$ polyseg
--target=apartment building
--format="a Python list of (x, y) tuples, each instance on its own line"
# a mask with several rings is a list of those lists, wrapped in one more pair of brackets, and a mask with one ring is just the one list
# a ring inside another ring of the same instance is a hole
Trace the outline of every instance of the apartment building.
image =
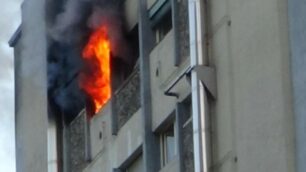
[[(306, 32), (305, 3), (295, 0), (246, 0), (242, 1), (234, 0), (128, 0), (116, 1), (26, 0), (22, 6), (22, 24), (9, 42), (15, 51), (16, 143), (17, 172), (80, 172), (211, 172), (271, 172), (303, 172), (306, 168), (304, 162), (306, 158), (305, 137), (306, 90), (305, 59)], [(109, 34), (114, 33), (114, 45), (111, 50), (111, 90), (110, 97), (100, 110), (94, 111), (88, 95), (82, 93), (79, 82), (82, 51), (91, 34), (96, 23), (106, 23)]]

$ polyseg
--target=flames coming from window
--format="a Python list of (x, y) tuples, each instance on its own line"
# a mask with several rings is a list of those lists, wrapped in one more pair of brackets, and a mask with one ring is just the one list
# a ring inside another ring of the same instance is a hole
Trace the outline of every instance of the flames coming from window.
[(111, 96), (111, 91), (110, 54), (111, 49), (109, 40), (108, 35), (108, 31), (106, 27), (102, 26), (94, 31), (91, 35), (88, 42), (83, 50), (82, 55), (83, 59), (85, 63), (84, 68), (80, 75), (80, 86), (85, 92), (94, 106), (94, 112), (97, 113), (105, 104), (109, 100)]

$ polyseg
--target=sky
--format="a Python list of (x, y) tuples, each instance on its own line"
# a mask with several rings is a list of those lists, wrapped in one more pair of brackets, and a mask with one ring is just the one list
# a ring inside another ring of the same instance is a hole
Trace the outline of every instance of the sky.
[(0, 0), (0, 59), (0, 123), (0, 172), (15, 172), (15, 159), (14, 120), (14, 65), (13, 50), (8, 45), (8, 41), (19, 25), (20, 23), (20, 8), (21, 0)]

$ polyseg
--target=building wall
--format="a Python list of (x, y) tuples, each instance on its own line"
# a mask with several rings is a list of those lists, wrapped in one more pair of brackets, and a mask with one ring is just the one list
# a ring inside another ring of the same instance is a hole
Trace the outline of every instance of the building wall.
[(259, 0), (255, 1), (251, 0), (215, 0), (210, 2), (209, 8), (210, 24), (210, 40), (211, 45), (210, 49), (211, 65), (215, 66), (217, 71), (217, 77), (218, 97), (214, 107), (213, 120), (213, 130), (214, 164), (213, 168), (217, 171), (250, 172), (264, 171), (291, 172), (295, 171), (294, 143), (294, 123), (290, 77), (290, 63), (288, 33), (287, 0)]
[[(99, 171), (106, 172), (110, 172), (114, 169), (119, 168), (126, 167), (126, 163), (129, 158), (134, 155), (136, 150), (141, 150), (143, 131), (142, 127), (140, 110), (137, 111), (118, 132), (117, 135), (112, 135), (111, 130), (111, 115), (110, 106), (106, 105), (104, 109), (91, 120), (90, 125), (90, 132), (91, 162), (84, 170), (84, 172), (95, 172)], [(141, 151), (136, 154), (138, 155), (141, 154)]]
[[(213, 162), (212, 167), (214, 171), (231, 171), (236, 172), (255, 171), (268, 171), (287, 172), (295, 171), (294, 126), (293, 109), (291, 99), (292, 95), (291, 90), (289, 45), (288, 38), (287, 3), (285, 0), (261, 1), (216, 0), (209, 3), (208, 17), (209, 39), (209, 65), (215, 67), (217, 72), (217, 86), (218, 94), (217, 101), (211, 103), (212, 111)], [(150, 53), (150, 69), (152, 104), (152, 132), (156, 132), (175, 109), (175, 103), (182, 101), (190, 92), (190, 88), (184, 78), (171, 90), (179, 94), (179, 98), (165, 96), (164, 92), (169, 86), (190, 63), (182, 63), (179, 67), (174, 66), (174, 59), (173, 48), (174, 33), (172, 29), (165, 37)], [(137, 139), (127, 133), (125, 128), (136, 127), (134, 121), (137, 116), (133, 115), (131, 119), (121, 129), (118, 136), (111, 136), (116, 142), (110, 142), (113, 146), (106, 148), (99, 148), (94, 150), (103, 150), (96, 157), (93, 162), (86, 170), (93, 172), (101, 167), (106, 171), (118, 166), (132, 153), (124, 154), (128, 149), (125, 145), (121, 145), (120, 137), (127, 134), (123, 140), (127, 141)], [(160, 171), (178, 171), (178, 160), (175, 160)], [(185, 168), (192, 168), (188, 162)], [(190, 149), (185, 143), (185, 150)], [(149, 0), (148, 5), (153, 4)], [(187, 138), (192, 139), (189, 134)]]
[(306, 129), (306, 93), (306, 57), (306, 17), (305, 19), (306, 11), (306, 4), (304, 1), (292, 0), (288, 0), (289, 18), (290, 39), (291, 57), (291, 64), (292, 78), (294, 94), (294, 107), (296, 127), (296, 153), (297, 171), (300, 172), (305, 171), (306, 167), (305, 160), (306, 162), (306, 137), (305, 133)]
[(16, 156), (17, 172), (40, 172), (48, 170), (47, 147), (47, 129), (48, 125), (47, 120), (47, 92), (46, 69), (46, 38), (44, 18), (44, 1), (38, 0), (28, 0), (24, 2), (22, 10), (22, 35), (16, 46), (16, 50), (19, 51), (15, 57), (15, 65), (16, 109), (16, 126)]
[[(288, 30), (287, 0), (215, 0), (208, 3), (208, 17), (207, 15), (209, 64), (217, 70), (217, 100), (211, 102), (213, 162), (212, 167), (214, 171), (223, 172), (254, 172), (261, 171), (290, 172), (295, 171), (295, 144), (294, 137), (295, 131), (292, 101)], [(176, 105), (187, 97), (191, 90), (188, 81), (185, 76), (171, 91), (178, 93), (178, 98), (166, 96), (165, 92), (176, 78), (190, 66), (188, 53), (180, 52), (186, 61), (182, 61), (179, 66), (175, 66), (175, 52), (173, 51), (175, 42), (175, 33), (173, 28), (157, 46), (148, 53), (150, 63), (148, 73), (142, 76), (149, 76), (152, 100), (148, 106), (152, 106), (152, 114), (144, 114), (142, 107), (129, 118), (120, 128), (116, 134), (112, 133), (112, 111), (110, 103), (90, 121), (89, 133), (75, 132), (76, 139), (81, 135), (86, 135), (90, 139), (81, 142), (90, 145), (90, 150), (86, 150), (87, 146), (81, 145), (85, 152), (78, 154), (82, 160), (86, 154), (90, 156), (90, 163), (83, 171), (90, 172), (103, 171), (110, 172), (116, 169), (123, 170), (131, 163), (131, 156), (135, 159), (143, 154), (146, 149), (142, 149), (144, 144), (151, 144), (144, 141), (144, 135), (149, 132), (157, 135), (161, 127), (169, 117), (176, 109)], [(44, 15), (44, 1), (32, 0), (27, 0), (23, 9), (23, 35), (16, 47), (16, 99), (16, 133), (17, 171), (47, 171), (47, 104), (46, 67), (46, 45)], [(192, 120), (183, 128), (183, 156), (187, 157), (184, 162), (184, 169), (193, 169), (192, 163), (192, 142), (187, 140), (192, 140)], [(301, 47), (297, 49), (291, 49), (293, 53), (293, 60), (298, 60), (293, 63), (294, 82), (298, 83), (303, 61), (299, 57), (304, 55)], [(138, 13), (140, 6), (136, 6), (134, 12), (132, 4), (126, 4), (127, 24), (130, 30), (140, 21)], [(179, 171), (180, 165), (179, 156), (177, 158), (160, 171)], [(303, 115), (303, 100), (297, 99), (294, 105), (302, 109), (295, 111), (298, 117)], [(155, 4), (156, 0), (147, 0), (148, 10)], [(297, 97), (302, 85), (296, 84), (295, 89), (295, 97)], [(299, 35), (293, 35), (292, 48), (298, 41)], [(143, 122), (148, 119), (151, 124), (145, 131)], [(296, 25), (291, 29), (303, 28), (303, 26)], [(136, 3), (136, 0), (130, 0), (125, 2)], [(188, 33), (181, 33), (181, 37), (185, 37)], [(151, 166), (144, 163), (144, 168)], [(187, 27), (185, 22), (181, 28)], [(298, 144), (304, 143), (302, 138)], [(299, 154), (300, 159), (305, 154)], [(185, 42), (179, 46), (186, 46)], [(298, 8), (293, 5), (292, 9)], [(300, 66), (299, 70), (294, 67)], [(139, 47), (150, 47), (143, 45)]]

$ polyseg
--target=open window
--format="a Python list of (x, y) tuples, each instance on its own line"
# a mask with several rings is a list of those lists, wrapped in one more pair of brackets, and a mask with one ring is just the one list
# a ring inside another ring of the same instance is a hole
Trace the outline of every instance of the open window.
[(174, 159), (177, 153), (176, 135), (174, 126), (174, 122), (173, 121), (160, 135), (160, 142), (161, 156), (161, 160), (162, 166), (164, 166), (166, 165)]
[(125, 55), (125, 57), (112, 57), (111, 60), (112, 89), (114, 92), (118, 92), (121, 88), (122, 90), (126, 81), (127, 83), (130, 77), (137, 68), (139, 64), (138, 65), (139, 53), (139, 46), (138, 29), (138, 25), (136, 25), (130, 32), (126, 34), (126, 39), (128, 42), (128, 49)]
[(113, 92), (112, 101), (112, 126), (113, 134), (116, 134), (118, 131), (128, 120), (135, 112), (137, 112), (140, 107), (140, 80), (139, 61), (138, 63), (139, 55), (139, 49), (138, 28), (137, 24), (127, 35), (127, 39), (130, 44), (130, 49), (133, 50), (130, 55), (131, 61), (128, 63), (123, 63), (123, 61), (117, 60), (114, 57), (114, 61), (112, 63), (112, 88)]

